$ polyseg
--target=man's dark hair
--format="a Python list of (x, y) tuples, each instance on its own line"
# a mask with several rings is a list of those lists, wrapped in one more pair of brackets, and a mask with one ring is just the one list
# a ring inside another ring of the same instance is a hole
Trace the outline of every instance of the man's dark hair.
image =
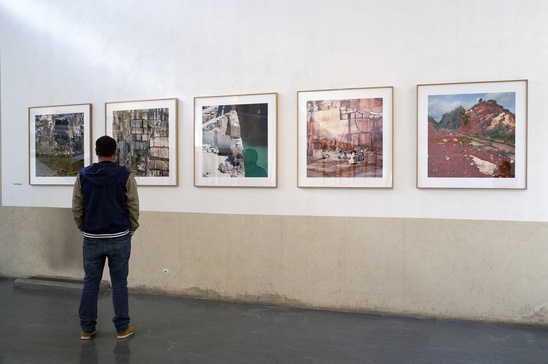
[(116, 141), (111, 137), (106, 135), (97, 139), (95, 144), (96, 146), (96, 153), (98, 156), (105, 157), (110, 157), (115, 154), (115, 153), (117, 146)]

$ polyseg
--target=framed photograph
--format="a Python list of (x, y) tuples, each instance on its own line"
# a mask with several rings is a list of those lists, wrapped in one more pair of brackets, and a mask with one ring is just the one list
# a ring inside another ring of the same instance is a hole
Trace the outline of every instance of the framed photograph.
[(116, 162), (127, 167), (135, 176), (138, 185), (161, 186), (176, 186), (178, 182), (177, 171), (177, 98), (136, 101), (115, 102), (105, 103), (105, 109), (106, 133), (114, 138), (118, 145), (118, 153)]
[(393, 188), (393, 87), (379, 87), (330, 90), (302, 91), (297, 92), (298, 114), (298, 187)]
[(491, 189), (527, 189), (527, 80), (510, 81), (439, 84), (426, 84), (417, 86), (417, 188), (468, 188)]
[(76, 176), (83, 167), (91, 163), (90, 125), (91, 119), (91, 104), (79, 104), (77, 105), (68, 105), (29, 107), (28, 113), (29, 123), (29, 184), (34, 185), (70, 185), (74, 184)]
[(206, 97), (194, 97), (195, 163), (195, 186), (238, 187), (277, 187), (277, 93), (256, 94)]

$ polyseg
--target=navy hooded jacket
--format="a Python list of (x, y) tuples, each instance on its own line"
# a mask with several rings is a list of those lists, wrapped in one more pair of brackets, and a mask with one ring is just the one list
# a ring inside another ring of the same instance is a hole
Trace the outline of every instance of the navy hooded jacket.
[[(83, 168), (80, 172), (76, 183), (79, 184), (82, 198), (83, 210), (79, 227), (85, 236), (97, 238), (103, 237), (106, 238), (121, 236), (127, 234), (132, 226), (128, 210), (127, 201), (127, 190), (128, 180), (132, 178), (128, 169), (122, 166), (109, 162), (99, 162)], [(132, 230), (136, 230), (135, 226)]]

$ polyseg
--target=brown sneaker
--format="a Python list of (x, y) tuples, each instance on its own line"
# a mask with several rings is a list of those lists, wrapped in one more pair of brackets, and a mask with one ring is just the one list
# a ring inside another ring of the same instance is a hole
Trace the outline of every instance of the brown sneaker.
[(97, 331), (96, 329), (92, 329), (94, 330), (89, 332), (82, 331), (81, 334), (81, 339), (83, 340), (87, 340), (91, 339), (96, 333)]
[(135, 330), (133, 326), (129, 326), (125, 331), (121, 332), (117, 332), (117, 338), (119, 339), (123, 339), (128, 337), (134, 334), (135, 332)]

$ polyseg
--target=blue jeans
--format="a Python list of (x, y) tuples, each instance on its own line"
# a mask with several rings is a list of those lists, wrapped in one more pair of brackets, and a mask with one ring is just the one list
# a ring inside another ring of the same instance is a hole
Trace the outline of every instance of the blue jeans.
[(101, 239), (83, 238), (83, 265), (85, 274), (79, 311), (80, 323), (82, 331), (89, 332), (95, 330), (97, 319), (97, 302), (100, 283), (102, 279), (105, 261), (108, 257), (108, 263), (111, 279), (114, 314), (113, 322), (117, 331), (122, 332), (128, 328), (130, 320), (129, 313), (127, 279), (129, 269), (128, 265), (131, 251), (131, 234), (117, 238)]

